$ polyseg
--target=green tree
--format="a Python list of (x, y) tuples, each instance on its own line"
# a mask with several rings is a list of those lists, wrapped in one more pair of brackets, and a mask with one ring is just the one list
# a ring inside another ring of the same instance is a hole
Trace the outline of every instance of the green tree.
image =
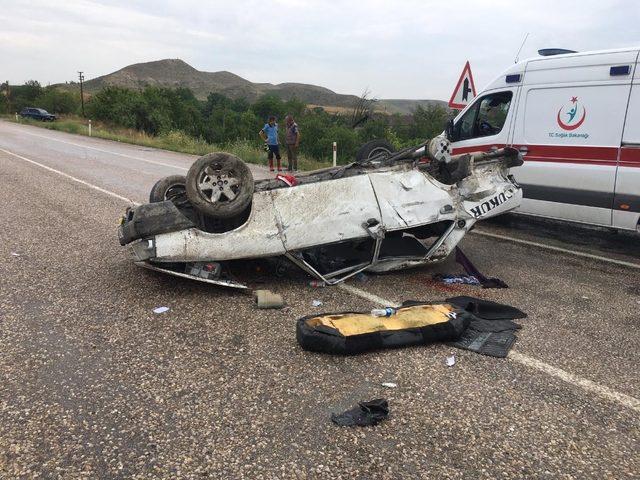
[(247, 112), (250, 108), (250, 104), (246, 98), (240, 98), (234, 99), (231, 104), (231, 109), (235, 111), (240, 113)]
[(440, 105), (436, 104), (432, 104), (425, 107), (418, 105), (415, 110), (413, 116), (414, 127), (413, 138), (425, 140), (436, 136), (442, 132), (445, 126), (448, 115), (447, 109)]
[(168, 98), (171, 110), (173, 127), (182, 130), (191, 136), (198, 137), (202, 136), (204, 122), (200, 103), (190, 89), (186, 88), (179, 88), (175, 90), (167, 89), (163, 89), (164, 95)]
[(231, 109), (233, 104), (232, 100), (225, 96), (219, 93), (212, 92), (208, 95), (207, 99), (203, 108), (203, 113), (205, 117), (209, 117), (214, 110), (221, 108), (226, 108)]
[(362, 143), (364, 143), (374, 139), (381, 139), (386, 137), (387, 124), (386, 119), (382, 116), (375, 116), (377, 117), (371, 118), (362, 125), (358, 130), (359, 137)]
[(141, 109), (138, 116), (138, 121), (141, 129), (150, 134), (155, 135), (168, 132), (174, 129), (174, 124), (170, 99), (166, 93), (164, 88), (158, 87), (146, 87), (142, 94), (142, 102)]
[(260, 120), (264, 122), (267, 120), (270, 115), (274, 115), (280, 122), (286, 113), (286, 104), (279, 98), (272, 95), (266, 95), (259, 98), (251, 107), (253, 111)]
[(0, 113), (2, 114), (9, 113), (9, 103), (10, 99), (9, 97), (10, 91), (10, 87), (7, 82), (0, 85)]
[(286, 114), (292, 114), (296, 120), (303, 115), (306, 109), (306, 104), (295, 97), (285, 102), (285, 108)]
[(12, 86), (10, 90), (10, 101), (12, 109), (18, 112), (26, 107), (38, 107), (36, 100), (43, 90), (39, 82), (35, 80), (29, 80), (24, 85), (16, 86)]
[(96, 93), (89, 101), (86, 106), (86, 110), (89, 118), (105, 121), (110, 123), (128, 128), (141, 128), (138, 119), (141, 111), (143, 111), (142, 104), (142, 99), (140, 93), (126, 88), (112, 86), (108, 86)]
[(39, 82), (35, 80), (28, 80), (23, 86), (17, 88), (20, 88), (20, 94), (25, 98), (32, 101), (36, 99), (42, 92), (42, 88)]
[(39, 96), (35, 99), (34, 103), (39, 107), (44, 109), (51, 113), (62, 114), (75, 113), (78, 109), (80, 103), (76, 95), (66, 91), (60, 90), (54, 87), (46, 87)]

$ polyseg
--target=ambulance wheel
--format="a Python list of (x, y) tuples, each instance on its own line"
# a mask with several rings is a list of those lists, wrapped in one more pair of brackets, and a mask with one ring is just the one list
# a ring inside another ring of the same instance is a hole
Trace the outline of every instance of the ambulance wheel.
[(181, 175), (171, 175), (173, 176), (168, 176), (161, 179), (152, 187), (149, 197), (149, 202), (152, 203), (161, 202), (169, 200), (175, 200), (182, 196), (183, 198), (186, 193), (186, 177)]
[(219, 152), (205, 155), (194, 162), (187, 173), (186, 180), (186, 189), (187, 197), (194, 207), (204, 214), (216, 218), (232, 218), (243, 213), (251, 203), (254, 191), (254, 179), (247, 165), (239, 158), (231, 154)]

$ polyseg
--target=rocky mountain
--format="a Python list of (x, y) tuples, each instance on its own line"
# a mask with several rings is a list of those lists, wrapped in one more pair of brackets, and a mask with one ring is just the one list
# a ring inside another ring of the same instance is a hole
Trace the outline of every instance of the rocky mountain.
[[(180, 59), (166, 59), (162, 60), (130, 65), (115, 72), (86, 81), (85, 86), (87, 92), (93, 92), (110, 85), (139, 89), (152, 85), (175, 88), (180, 87), (190, 88), (199, 99), (205, 99), (209, 93), (214, 92), (223, 94), (231, 98), (245, 98), (251, 102), (264, 94), (272, 94), (286, 100), (296, 98), (308, 104), (326, 106), (350, 108), (358, 98), (353, 95), (339, 94), (329, 89), (311, 84), (291, 83), (272, 84), (268, 83), (254, 83), (228, 71), (208, 72), (199, 71)], [(389, 113), (409, 114), (418, 104), (445, 103), (437, 100), (379, 100), (377, 109)]]

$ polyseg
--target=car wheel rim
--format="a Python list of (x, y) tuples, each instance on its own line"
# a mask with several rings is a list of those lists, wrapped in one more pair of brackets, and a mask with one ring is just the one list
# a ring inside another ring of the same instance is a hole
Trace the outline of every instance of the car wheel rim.
[(186, 191), (184, 184), (171, 184), (166, 190), (164, 196), (164, 201), (172, 200), (184, 195)]
[(392, 153), (386, 148), (384, 147), (376, 147), (378, 148), (374, 148), (369, 154), (367, 158), (372, 158), (383, 153), (388, 154)]
[(208, 202), (213, 204), (222, 203), (229, 203), (236, 199), (240, 189), (240, 182), (235, 171), (230, 169), (225, 169), (219, 166), (209, 166), (202, 170), (198, 178), (198, 189), (201, 194)]

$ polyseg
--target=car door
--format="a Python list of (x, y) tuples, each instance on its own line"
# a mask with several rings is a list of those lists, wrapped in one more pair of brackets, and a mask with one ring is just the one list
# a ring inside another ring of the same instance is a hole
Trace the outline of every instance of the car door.
[(475, 151), (495, 150), (509, 144), (510, 126), (513, 120), (515, 100), (518, 88), (501, 89), (486, 92), (475, 99), (473, 103), (467, 108), (454, 120), (452, 140), (453, 153), (457, 154)]
[(276, 213), (284, 246), (290, 252), (320, 245), (324, 245), (361, 238), (367, 238), (369, 234), (363, 225), (369, 220), (382, 221), (380, 211), (372, 185), (367, 174), (358, 176), (299, 185), (294, 188), (272, 190), (273, 203)]
[(371, 172), (369, 175), (381, 213), (382, 222), (387, 231), (401, 230), (431, 223), (436, 219), (442, 206), (451, 203), (451, 197), (447, 192), (432, 183), (425, 174), (415, 169), (404, 171)]

